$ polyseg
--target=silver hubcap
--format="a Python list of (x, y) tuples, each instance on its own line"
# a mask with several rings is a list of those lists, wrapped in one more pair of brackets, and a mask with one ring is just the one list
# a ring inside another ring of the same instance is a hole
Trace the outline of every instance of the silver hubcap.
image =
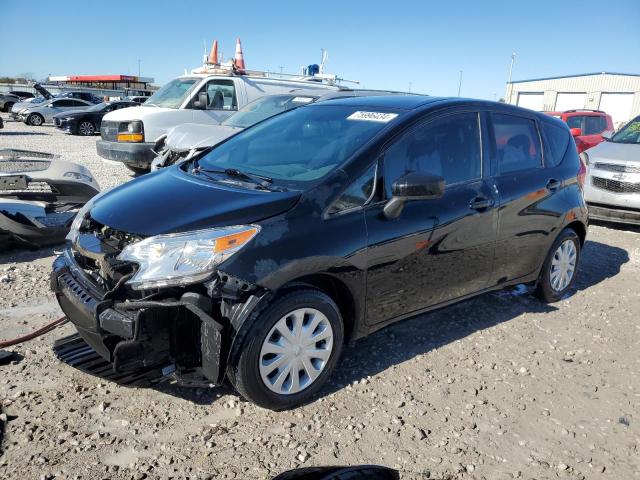
[(94, 133), (94, 128), (92, 124), (88, 122), (82, 122), (79, 127), (80, 133), (83, 135), (90, 135)]
[(282, 317), (272, 328), (264, 341), (261, 349), (259, 363), (260, 375), (265, 385), (274, 393), (287, 395), (297, 393), (309, 387), (318, 377), (325, 367), (331, 355), (333, 346), (333, 332), (330, 322), (322, 312), (312, 308), (302, 308), (293, 311)]
[(32, 115), (31, 121), (30, 123), (35, 126), (39, 126), (42, 122), (40, 117), (38, 115), (34, 115), (33, 117)]
[(576, 246), (572, 240), (565, 240), (558, 248), (554, 254), (551, 264), (550, 275), (550, 279), (551, 285), (554, 291), (559, 292), (565, 289), (570, 283), (573, 277), (576, 265), (577, 255)]

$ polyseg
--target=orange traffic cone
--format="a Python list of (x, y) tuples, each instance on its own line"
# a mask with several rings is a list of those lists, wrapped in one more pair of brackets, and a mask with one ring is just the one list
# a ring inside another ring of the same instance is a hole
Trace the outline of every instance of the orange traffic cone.
[(217, 40), (214, 40), (211, 51), (208, 58), (208, 63), (211, 64), (218, 64), (218, 44)]
[(240, 40), (241, 39), (237, 38), (235, 55), (234, 60), (234, 64), (237, 69), (242, 72), (246, 69)]

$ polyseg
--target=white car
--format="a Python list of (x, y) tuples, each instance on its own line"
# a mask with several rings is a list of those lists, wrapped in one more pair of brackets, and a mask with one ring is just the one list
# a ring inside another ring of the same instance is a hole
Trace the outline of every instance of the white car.
[(77, 111), (86, 110), (94, 104), (84, 100), (73, 98), (54, 98), (36, 105), (31, 105), (15, 112), (18, 120), (22, 121), (29, 125), (35, 126), (39, 126), (45, 123), (53, 123), (53, 115), (72, 110)]
[(632, 120), (614, 135), (602, 135), (608, 140), (580, 154), (587, 165), (587, 181), (585, 185), (584, 194), (589, 210), (589, 217), (592, 219), (640, 225), (640, 115)]
[(300, 79), (296, 80), (287, 80), (267, 77), (263, 74), (236, 75), (231, 73), (224, 74), (195, 73), (174, 79), (155, 92), (146, 102), (136, 109), (124, 109), (109, 113), (103, 119), (101, 127), (101, 137), (96, 146), (98, 155), (105, 159), (124, 163), (132, 172), (143, 173), (149, 171), (150, 165), (156, 155), (154, 148), (157, 140), (168, 132), (170, 128), (185, 123), (216, 125), (250, 102), (261, 97), (290, 91), (295, 88), (315, 89), (321, 92), (338, 91), (339, 87), (320, 82)]

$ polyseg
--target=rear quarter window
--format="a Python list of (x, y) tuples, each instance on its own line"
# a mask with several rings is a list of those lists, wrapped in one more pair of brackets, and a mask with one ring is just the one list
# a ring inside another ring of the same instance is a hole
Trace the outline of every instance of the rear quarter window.
[(545, 160), (546, 166), (551, 167), (559, 165), (564, 157), (571, 139), (569, 132), (564, 128), (543, 122), (542, 127), (547, 153)]

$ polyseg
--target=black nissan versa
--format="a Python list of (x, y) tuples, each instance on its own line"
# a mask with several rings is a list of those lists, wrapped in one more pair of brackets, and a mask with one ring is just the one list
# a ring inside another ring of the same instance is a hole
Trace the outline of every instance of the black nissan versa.
[(77, 216), (69, 236), (71, 244), (55, 262), (51, 284), (65, 313), (85, 340), (120, 373), (157, 365), (179, 374), (199, 375), (210, 383), (221, 383), (226, 376), (245, 398), (269, 409), (289, 409), (306, 401), (322, 387), (336, 365), (345, 341), (366, 335), (393, 322), (485, 292), (518, 283), (533, 282), (541, 299), (550, 303), (563, 297), (573, 284), (587, 228), (587, 215), (582, 190), (585, 172), (566, 124), (551, 117), (513, 106), (481, 101), (414, 96), (380, 96), (331, 100), (280, 114), (245, 130), (190, 161), (131, 181), (93, 199)]

